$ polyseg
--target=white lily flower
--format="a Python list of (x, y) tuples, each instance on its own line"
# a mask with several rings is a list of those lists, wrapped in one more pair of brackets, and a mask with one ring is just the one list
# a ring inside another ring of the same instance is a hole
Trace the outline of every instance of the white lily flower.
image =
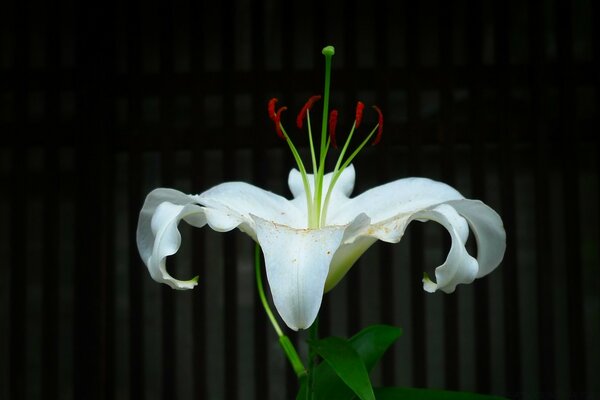
[[(456, 190), (445, 184), (423, 178), (410, 178), (398, 180), (369, 190), (354, 198), (350, 198), (355, 178), (354, 167), (348, 166), (333, 189), (326, 224), (319, 228), (309, 228), (305, 194), (300, 173), (293, 169), (289, 176), (289, 185), (294, 197), (290, 200), (246, 183), (238, 182), (223, 183), (197, 195), (187, 195), (173, 189), (157, 189), (149, 194), (141, 211), (137, 234), (138, 249), (153, 279), (177, 289), (190, 289), (196, 285), (196, 280), (182, 281), (173, 278), (166, 269), (166, 257), (177, 253), (181, 240), (177, 225), (182, 220), (196, 227), (202, 227), (207, 224), (215, 231), (224, 232), (238, 228), (260, 244), (264, 254), (267, 276), (275, 306), (285, 323), (294, 330), (308, 328), (315, 319), (321, 304), (323, 293), (332, 289), (362, 254), (377, 240), (393, 243), (399, 242), (411, 220), (435, 221), (443, 225), (451, 235), (452, 243), (446, 261), (435, 270), (435, 282), (424, 278), (424, 289), (429, 292), (440, 290), (447, 293), (453, 292), (458, 284), (468, 283), (491, 272), (502, 260), (505, 248), (505, 234), (501, 220), (497, 213), (480, 201), (466, 199)], [(471, 227), (478, 245), (477, 258), (472, 257), (464, 247)], [(324, 186), (329, 187), (332, 173), (324, 176)]]
[[(430, 293), (439, 290), (451, 294), (460, 283), (470, 283), (494, 270), (502, 260), (505, 249), (505, 233), (501, 219), (496, 212), (480, 201), (466, 199), (457, 191), (446, 184), (423, 178), (402, 179), (376, 187), (351, 199), (356, 173), (350, 162), (362, 147), (377, 133), (375, 143), (380, 139), (383, 119), (378, 107), (379, 122), (358, 148), (343, 162), (343, 158), (353, 133), (361, 123), (363, 104), (358, 102), (355, 122), (333, 172), (324, 175), (324, 158), (334, 138), (337, 111), (333, 111), (329, 121), (330, 139), (322, 132), (321, 151), (318, 165), (310, 139), (314, 174), (308, 174), (280, 121), (280, 114), (285, 108), (274, 111), (275, 99), (269, 103), (269, 115), (274, 122), (278, 132), (288, 143), (300, 168), (290, 171), (288, 182), (293, 198), (289, 199), (243, 182), (229, 182), (218, 185), (198, 195), (188, 195), (172, 189), (156, 189), (148, 195), (140, 213), (137, 235), (138, 249), (153, 279), (177, 289), (192, 289), (197, 283), (197, 278), (183, 282), (171, 276), (166, 269), (166, 258), (176, 253), (181, 242), (178, 224), (182, 220), (198, 228), (208, 225), (215, 231), (226, 232), (237, 228), (259, 243), (264, 254), (267, 277), (275, 306), (284, 322), (293, 330), (309, 328), (317, 316), (324, 294), (335, 286), (364, 252), (378, 240), (391, 243), (399, 243), (410, 221), (436, 221), (450, 233), (452, 242), (446, 261), (435, 269), (435, 282), (425, 276), (422, 287)], [(465, 247), (470, 227), (473, 231), (478, 247), (476, 259), (468, 253)], [(318, 98), (313, 96), (298, 116), (298, 127), (306, 116), (310, 123), (309, 109)], [(327, 100), (324, 109), (324, 127), (327, 120)], [(327, 75), (325, 94), (329, 93)]]

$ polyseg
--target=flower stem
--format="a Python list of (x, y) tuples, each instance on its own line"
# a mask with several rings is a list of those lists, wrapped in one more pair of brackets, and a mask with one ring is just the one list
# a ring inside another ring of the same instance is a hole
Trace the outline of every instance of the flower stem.
[(262, 282), (261, 269), (261, 252), (260, 245), (257, 243), (255, 247), (255, 266), (257, 286), (259, 296), (264, 309), (273, 327), (279, 338), (280, 345), (283, 349), (286, 356), (290, 362), (298, 378), (303, 379), (308, 374), (295, 348), (289, 338), (284, 334), (277, 321), (268, 303)]

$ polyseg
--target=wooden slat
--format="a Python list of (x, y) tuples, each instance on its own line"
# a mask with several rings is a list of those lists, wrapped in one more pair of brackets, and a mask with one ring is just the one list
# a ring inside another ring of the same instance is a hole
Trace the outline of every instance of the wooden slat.
[(10, 271), (10, 284), (11, 290), (9, 296), (10, 307), (9, 338), (9, 372), (10, 398), (17, 399), (24, 399), (26, 394), (25, 389), (28, 377), (24, 353), (27, 335), (27, 325), (26, 310), (28, 288), (27, 281), (28, 277), (26, 264), (27, 256), (25, 239), (27, 234), (23, 221), (27, 214), (27, 205), (25, 193), (25, 188), (28, 182), (27, 175), (26, 160), (27, 154), (25, 149), (17, 148), (12, 151), (11, 190), (12, 194), (10, 206), (10, 255), (9, 259)]
[[(139, 211), (143, 203), (143, 199), (141, 191), (142, 173), (142, 161), (140, 144), (141, 108), (141, 92), (138, 77), (141, 73), (142, 66), (141, 49), (141, 38), (140, 3), (136, 1), (129, 1), (125, 10), (127, 23), (127, 54), (126, 61), (127, 69), (126, 74), (129, 78), (127, 82), (127, 124), (128, 136), (132, 138), (126, 150), (128, 155), (128, 234), (130, 238), (135, 238)], [(144, 395), (146, 365), (143, 351), (146, 335), (143, 328), (144, 300), (141, 282), (146, 278), (146, 272), (137, 250), (132, 241), (128, 253), (128, 267), (129, 337), (128, 341), (129, 351), (128, 358), (129, 362), (128, 371), (129, 377), (128, 386), (130, 399), (142, 399)]]
[[(361, 273), (364, 262), (359, 259), (349, 272), (345, 279), (347, 282), (347, 304), (348, 308), (347, 323), (347, 329), (348, 335), (353, 335), (364, 328), (364, 322), (361, 313), (361, 303), (364, 298), (366, 293), (362, 289), (361, 280)], [(347, 45), (357, 41), (356, 30), (353, 25), (357, 19), (357, 13), (358, 5), (356, 1), (345, 1), (343, 10), (338, 10), (344, 14), (344, 21), (349, 24), (344, 31), (343, 43), (346, 45), (341, 48), (336, 50), (342, 54), (334, 56), (334, 63), (338, 64), (342, 61), (345, 69), (352, 74), (356, 74), (357, 68), (357, 60), (359, 56), (356, 46)], [(354, 115), (355, 106), (357, 101), (359, 101), (358, 94), (354, 86), (341, 87), (337, 78), (337, 70), (332, 71), (332, 91), (344, 94), (344, 100), (343, 104), (330, 103), (330, 109), (335, 108), (339, 110), (341, 118), (350, 123)], [(337, 310), (331, 310), (331, 312), (337, 312)]]
[[(440, 49), (440, 66), (447, 72), (441, 83), (440, 92), (440, 113), (438, 125), (438, 129), (442, 158), (442, 181), (454, 187), (455, 179), (455, 158), (454, 154), (455, 134), (453, 127), (453, 113), (454, 67), (452, 50), (453, 36), (453, 21), (449, 16), (453, 15), (454, 10), (450, 2), (440, 1), (438, 15), (438, 38)], [(458, 362), (460, 358), (458, 323), (458, 297), (461, 291), (456, 291), (455, 293), (444, 298), (444, 357), (446, 365)], [(445, 372), (445, 388), (453, 390), (459, 390), (460, 374), (459, 368), (446, 367)], [(449, 250), (450, 242), (448, 236), (444, 238), (445, 248)]]
[[(239, 388), (239, 365), (237, 336), (238, 332), (238, 303), (237, 261), (235, 241), (231, 238), (225, 240), (223, 246), (223, 264), (224, 322), (224, 336), (223, 340), (225, 363), (225, 381), (224, 395), (226, 400), (235, 400), (241, 395)], [(231, 181), (236, 179), (236, 169), (237, 163), (235, 152), (227, 145), (231, 140), (236, 141), (239, 137), (234, 125), (232, 115), (234, 108), (234, 89), (231, 85), (228, 78), (223, 88), (223, 109), (222, 132), (220, 139), (223, 151), (223, 181)], [(220, 34), (222, 39), (223, 49), (221, 55), (221, 67), (227, 77), (231, 76), (234, 70), (234, 55), (229, 49), (234, 49), (234, 36), (235, 30), (228, 24), (223, 24)], [(219, 14), (222, 21), (232, 20), (234, 13), (233, 6), (227, 2), (220, 5)]]
[[(600, 24), (597, 22), (600, 21), (600, 3), (594, 2), (590, 4), (591, 10), (592, 29), (591, 36), (593, 52), (592, 58), (596, 71), (600, 71)], [(600, 126), (600, 74), (596, 74), (595, 79), (590, 82), (594, 87), (595, 92), (594, 111), (594, 126)], [(598, 365), (598, 363), (594, 364), (588, 364), (587, 378), (589, 382), (588, 391), (593, 391), (600, 392), (600, 383), (594, 380), (595, 372), (594, 365)], [(595, 171), (596, 177), (596, 187), (600, 189), (600, 141), (596, 140), (596, 151), (595, 155), (596, 167)], [(597, 317), (595, 320), (589, 321), (589, 324), (596, 332), (600, 332), (600, 317)], [(592, 291), (596, 293), (600, 293), (600, 277), (598, 274), (598, 269), (596, 269), (596, 279)], [(588, 358), (589, 361), (598, 360), (598, 356), (592, 353)], [(598, 216), (596, 232), (600, 232), (600, 212)]]
[[(395, 295), (398, 283), (393, 280), (394, 275), (393, 268), (397, 267), (397, 262), (394, 258), (394, 253), (390, 245), (380, 246), (380, 260), (381, 265), (380, 284), (381, 323), (393, 326), (398, 324), (394, 321), (395, 309)], [(387, 24), (375, 24), (375, 64), (378, 68), (378, 74), (389, 76), (390, 63), (387, 49), (389, 49)], [(384, 142), (377, 149), (379, 154), (378, 161), (377, 175), (380, 184), (400, 177), (391, 176), (388, 166), (391, 159), (391, 153), (392, 147)], [(395, 353), (391, 350), (384, 357), (382, 361), (382, 386), (394, 386), (397, 373)], [(375, 101), (384, 113), (391, 113), (388, 100), (387, 85), (383, 85), (374, 89), (377, 93)], [(385, 0), (380, 6), (382, 10), (388, 10), (391, 5)], [(398, 133), (387, 129), (384, 133), (387, 137)], [(358, 16), (354, 17), (360, 20)]]
[[(410, 228), (410, 284), (411, 314), (410, 327), (407, 327), (407, 333), (410, 332), (413, 351), (411, 355), (413, 366), (412, 384), (417, 387), (427, 387), (427, 366), (426, 359), (427, 349), (425, 319), (425, 308), (424, 293), (420, 284), (425, 270), (423, 228), (417, 224), (412, 224)], [(406, 83), (407, 97), (407, 126), (405, 130), (409, 136), (408, 176), (421, 176), (422, 139), (419, 128), (420, 118), (420, 102), (419, 93), (420, 87), (414, 80)], [(414, 2), (405, 1), (401, 9), (405, 14), (404, 21), (406, 25), (407, 45), (407, 72), (412, 74), (419, 69), (420, 49), (417, 45), (419, 32), (417, 16), (419, 15), (418, 4)]]
[[(480, 83), (484, 81), (482, 76), (483, 48), (482, 38), (483, 34), (482, 18), (483, 20), (482, 4), (477, 1), (468, 1), (467, 6), (467, 18), (469, 22), (467, 27), (468, 47), (468, 65), (471, 69), (472, 78), (468, 86), (469, 92), (469, 102), (470, 134), (469, 138), (471, 149), (471, 172), (473, 192), (473, 198), (484, 198), (485, 190), (485, 178), (483, 174), (483, 169), (485, 132), (482, 126), (482, 87)], [(489, 393), (491, 388), (490, 340), (489, 303), (489, 285), (487, 280), (483, 279), (475, 284), (475, 322), (476, 332), (475, 336), (476, 358), (476, 387), (478, 392)]]
[[(195, 294), (193, 306), (193, 363), (194, 393), (193, 398), (198, 400), (207, 398), (208, 394), (207, 387), (207, 376), (210, 365), (206, 355), (207, 337), (206, 331), (210, 322), (206, 320), (206, 295), (203, 291)], [(203, 173), (205, 166), (203, 155), (205, 154), (203, 128), (205, 127), (204, 120), (204, 99), (202, 87), (195, 86), (191, 96), (191, 116), (192, 126), (200, 131), (192, 135), (192, 163), (192, 192), (200, 192), (206, 189)], [(203, 48), (204, 39), (206, 34), (202, 20), (203, 11), (201, 2), (190, 0), (189, 5), (190, 45), (191, 56), (190, 65), (192, 73), (201, 76), (204, 71), (205, 62)], [(194, 229), (192, 239), (194, 243), (192, 254), (192, 264), (195, 272), (202, 280), (207, 276), (205, 260), (205, 254), (206, 246), (204, 229)]]
[[(59, 163), (59, 149), (51, 140), (46, 144), (44, 166), (44, 191), (43, 238), (44, 266), (42, 270), (43, 289), (42, 308), (42, 374), (41, 391), (43, 399), (56, 399), (59, 395), (59, 381), (58, 377), (59, 365), (59, 316), (60, 262), (58, 250), (60, 243), (60, 237), (57, 233), (60, 219), (60, 197), (61, 193)], [(45, 10), (56, 23), (48, 25), (47, 30), (48, 47), (47, 58), (48, 70), (55, 75), (60, 69), (60, 35), (59, 31), (61, 19), (60, 14), (60, 3), (51, 1)], [(49, 126), (58, 126), (60, 117), (59, 102), (60, 82), (48, 79), (46, 96), (47, 102), (47, 121)]]
[[(15, 146), (12, 151), (11, 185), (11, 196), (9, 206), (10, 212), (9, 223), (10, 229), (9, 258), (8, 263), (10, 267), (9, 324), (9, 394), (12, 399), (24, 399), (26, 395), (25, 389), (28, 378), (24, 351), (26, 343), (27, 331), (26, 307), (28, 292), (28, 285), (26, 241), (27, 233), (24, 221), (26, 217), (27, 205), (25, 191), (28, 183), (27, 174), (27, 149), (23, 146)], [(17, 77), (17, 86), (15, 92), (15, 127), (7, 132), (13, 132), (13, 136), (23, 136), (27, 134), (23, 126), (27, 119), (27, 107), (28, 83), (25, 77), (29, 66), (29, 56), (28, 52), (29, 30), (26, 2), (19, 2), (15, 8), (16, 25), (14, 71)]]
[(552, 284), (554, 274), (550, 257), (547, 247), (550, 242), (550, 235), (548, 219), (551, 212), (548, 202), (548, 195), (549, 179), (548, 175), (549, 155), (548, 134), (543, 128), (542, 102), (547, 93), (536, 73), (545, 67), (543, 26), (539, 21), (539, 14), (543, 10), (541, 2), (533, 0), (529, 2), (530, 18), (530, 46), (529, 50), (532, 63), (531, 69), (532, 77), (531, 85), (532, 97), (532, 127), (536, 135), (535, 174), (535, 228), (536, 276), (538, 276), (537, 309), (539, 344), (538, 348), (539, 358), (539, 377), (540, 391), (547, 393), (555, 393), (554, 350), (554, 331), (552, 326), (554, 303), (553, 288)]
[(580, 215), (584, 210), (580, 210), (579, 179), (578, 149), (579, 145), (578, 132), (574, 129), (575, 111), (575, 86), (573, 80), (573, 40), (572, 5), (570, 1), (558, 0), (557, 5), (557, 46), (558, 56), (561, 73), (561, 82), (559, 86), (559, 104), (560, 110), (559, 127), (562, 140), (564, 154), (562, 158), (563, 192), (565, 209), (569, 211), (565, 213), (565, 256), (564, 263), (567, 293), (567, 319), (568, 333), (570, 393), (572, 399), (586, 399), (586, 356), (583, 318), (582, 279), (582, 268)]
[[(510, 38), (509, 25), (511, 13), (509, 2), (498, 1), (494, 2), (494, 56), (498, 74), (497, 85), (498, 107), (496, 136), (500, 143), (500, 153), (501, 213), (507, 236), (507, 248), (503, 262), (501, 266), (504, 277), (503, 287), (504, 319), (505, 327), (504, 334), (506, 346), (506, 354), (520, 354), (522, 348), (519, 339), (520, 325), (519, 298), (518, 291), (514, 290), (518, 285), (517, 255), (519, 250), (519, 244), (517, 240), (515, 209), (515, 165), (513, 144), (516, 138), (511, 122), (512, 118), (510, 98), (511, 78), (509, 64), (509, 42)], [(512, 395), (521, 392), (521, 368), (520, 361), (517, 357), (507, 356), (505, 360), (506, 392)]]
[(75, 231), (78, 238), (86, 238), (77, 244), (75, 258), (77, 267), (74, 273), (74, 386), (73, 393), (75, 398), (98, 399), (105, 398), (109, 392), (107, 363), (109, 350), (108, 333), (110, 313), (107, 308), (108, 284), (111, 274), (109, 267), (114, 262), (110, 259), (108, 211), (108, 196), (110, 192), (109, 160), (107, 146), (110, 142), (111, 122), (113, 111), (109, 99), (108, 92), (114, 54), (112, 36), (115, 27), (111, 25), (114, 16), (110, 7), (103, 3), (103, 7), (77, 7), (78, 30), (83, 33), (76, 42), (76, 55), (78, 62), (77, 78), (79, 83), (77, 92), (78, 124), (82, 137), (77, 142), (75, 159), (77, 172), (76, 195), (76, 224)]
[[(159, 133), (162, 143), (160, 147), (161, 165), (161, 187), (174, 187), (176, 175), (175, 166), (175, 148), (169, 134), (173, 128), (174, 120), (174, 93), (170, 84), (173, 76), (174, 50), (174, 23), (173, 6), (171, 2), (161, 0), (156, 3), (157, 20), (159, 55), (159, 74), (161, 78), (161, 85), (155, 89), (159, 92)], [(175, 306), (175, 297), (178, 293), (166, 285), (161, 285), (161, 321), (162, 377), (161, 395), (163, 400), (169, 400), (182, 394), (177, 391), (178, 386), (176, 381), (179, 365), (175, 329), (176, 331), (175, 317), (177, 310)], [(168, 262), (171, 270), (177, 268), (177, 260), (173, 256)], [(149, 21), (155, 21), (150, 16)]]
[[(269, 400), (269, 380), (268, 350), (270, 346), (268, 342), (268, 332), (272, 329), (260, 301), (255, 281), (253, 298), (254, 346), (254, 358), (253, 362), (254, 378), (254, 399), (260, 399)], [(262, 0), (255, 2), (252, 8), (252, 20), (251, 32), (253, 43), (251, 54), (251, 69), (261, 74), (265, 69), (265, 50), (263, 45), (265, 41), (264, 16), (266, 3)], [(272, 128), (268, 123), (265, 103), (268, 99), (268, 95), (257, 82), (252, 93), (253, 98), (251, 114), (254, 115), (254, 130), (256, 136), (268, 133), (260, 127)], [(252, 174), (255, 184), (260, 187), (265, 187), (268, 168), (265, 149), (260, 146), (259, 142), (255, 141), (252, 147)], [(264, 260), (263, 262), (263, 279), (264, 277)]]

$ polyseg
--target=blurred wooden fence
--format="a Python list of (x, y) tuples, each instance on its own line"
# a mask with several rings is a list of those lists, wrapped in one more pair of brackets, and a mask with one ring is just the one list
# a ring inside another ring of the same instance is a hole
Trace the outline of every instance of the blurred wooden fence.
[[(599, 157), (598, 135), (600, 90), (600, 5), (588, 0), (470, 1), (303, 2), (241, 1), (219, 5), (204, 1), (93, 2), (21, 0), (0, 4), (0, 399), (293, 399), (297, 386), (262, 312), (254, 289), (251, 240), (239, 232), (224, 234), (182, 228), (185, 244), (169, 266), (177, 277), (201, 276), (195, 291), (177, 292), (152, 282), (135, 249), (137, 215), (146, 193), (159, 185), (196, 193), (225, 180), (246, 180), (287, 196), (286, 179), (293, 160), (266, 117), (266, 101), (276, 95), (293, 110), (301, 106), (305, 98), (322, 90), (322, 46), (335, 44), (333, 101), (349, 121), (356, 100), (379, 104), (387, 119), (382, 144), (365, 152), (357, 161), (357, 194), (372, 185), (407, 176), (425, 176), (452, 184), (468, 197), (483, 199), (503, 216), (509, 240), (504, 264), (490, 276), (449, 295), (424, 293), (420, 284), (422, 273), (442, 263), (449, 245), (443, 229), (435, 224), (413, 224), (400, 245), (374, 245), (339, 287), (324, 298), (323, 334), (349, 335), (374, 322), (401, 326), (405, 333), (373, 377), (377, 383), (468, 390), (506, 395), (514, 399), (599, 399), (600, 350)], [(291, 334), (304, 352), (303, 334)]]

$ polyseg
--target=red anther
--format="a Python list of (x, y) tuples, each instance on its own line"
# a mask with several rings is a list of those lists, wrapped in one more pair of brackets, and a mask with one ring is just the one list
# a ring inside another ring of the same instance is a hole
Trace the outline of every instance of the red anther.
[(285, 140), (286, 139), (282, 131), (280, 122), (281, 114), (283, 111), (287, 110), (287, 107), (283, 106), (278, 109), (276, 113), (274, 113), (274, 117), (273, 120), (275, 124), (275, 128), (277, 133), (279, 137)]
[(337, 121), (338, 115), (338, 111), (336, 110), (332, 110), (330, 114), (329, 121), (329, 130), (330, 138), (332, 146), (336, 149), (338, 148), (337, 146), (335, 132)]
[(359, 101), (357, 102), (356, 111), (355, 128), (357, 129), (360, 125), (362, 120), (364, 105), (362, 102)]
[(278, 100), (277, 98), (272, 98), (268, 103), (268, 110), (269, 118), (274, 121), (275, 119), (275, 106)]
[(316, 95), (311, 97), (310, 97), (303, 107), (302, 108), (299, 114), (298, 114), (296, 122), (299, 129), (303, 128), (303, 121), (306, 115), (307, 111), (311, 109), (312, 105), (322, 97), (320, 95)]
[(375, 138), (372, 143), (372, 145), (374, 145), (378, 144), (381, 139), (383, 127), (383, 115), (381, 111), (378, 106), (373, 106), (373, 107), (376, 111), (378, 114), (378, 131)]

